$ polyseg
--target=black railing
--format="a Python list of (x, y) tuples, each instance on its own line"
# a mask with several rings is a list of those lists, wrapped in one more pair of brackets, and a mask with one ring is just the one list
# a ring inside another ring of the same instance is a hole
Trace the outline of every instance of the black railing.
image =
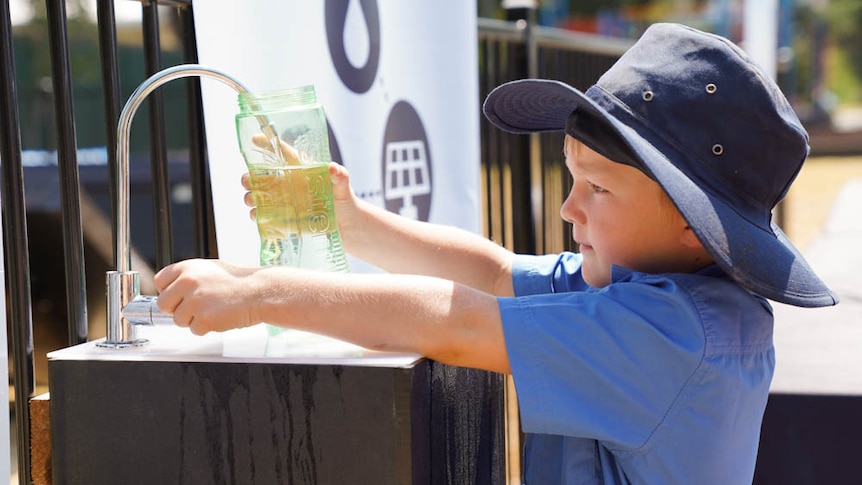
[(0, 1), (0, 131), (0, 164), (2, 168), (2, 217), (5, 272), (5, 283), (8, 297), (7, 322), (9, 345), (12, 351), (16, 425), (15, 438), (18, 445), (18, 469), (24, 471), (19, 474), (29, 482), (30, 457), (29, 448), (30, 434), (28, 400), (32, 396), (35, 385), (34, 381), (32, 323), (30, 292), (30, 276), (23, 181), (23, 174), (13, 42), (9, 3)]
[(70, 346), (87, 341), (87, 327), (86, 286), (84, 274), (81, 270), (84, 266), (84, 255), (80, 198), (80, 185), (78, 175), (77, 141), (74, 117), (74, 109), (72, 97), (72, 77), (67, 36), (65, 0), (46, 0), (51, 62), (51, 73), (54, 102), (54, 116), (56, 127), (58, 170), (60, 175), (61, 213), (64, 255), (66, 263), (65, 270), (67, 293), (68, 341)]
[[(563, 172), (561, 136), (546, 135), (527, 137), (504, 134), (483, 121), (481, 127), (483, 232), (488, 237), (517, 252), (547, 253), (571, 248), (571, 237), (557, 213), (569, 183)], [(29, 420), (28, 402), (34, 392), (32, 307), (26, 212), (13, 44), (8, 1), (0, 1), (0, 104), (3, 230), (8, 300), (7, 316), (14, 368), (17, 463), (20, 483), (30, 483)], [(478, 34), (480, 99), (501, 82), (531, 76), (559, 79), (585, 90), (630, 44), (625, 41), (581, 35), (531, 26), (531, 21), (516, 23), (480, 19)], [(65, 268), (68, 344), (76, 344), (88, 340), (88, 318), (80, 199), (81, 194), (72, 85), (64, 0), (46, 0), (51, 55), (57, 154)], [(185, 81), (188, 118), (188, 177), (192, 190), (193, 256), (217, 256), (199, 80), (192, 78)], [(99, 54), (104, 108), (108, 187), (112, 225), (116, 219), (116, 125), (123, 100), (113, 0), (97, 0)], [(158, 92), (149, 97), (149, 151), (153, 200), (154, 266), (158, 268), (173, 261), (170, 188), (164, 105)], [(147, 76), (162, 68), (159, 7), (176, 9), (184, 63), (198, 62), (191, 1), (142, 1), (143, 39)], [(113, 254), (114, 268), (119, 255)]]
[[(0, 3), (0, 91), (0, 124), (3, 128), (0, 144), (3, 182), (2, 198), (6, 285), (9, 303), (7, 314), (12, 359), (15, 400), (15, 441), (17, 445), (17, 469), (20, 483), (31, 483), (29, 399), (35, 394), (31, 289), (24, 181), (12, 28), (8, 0)], [(79, 173), (75, 117), (65, 4), (64, 0), (46, 0), (56, 138), (56, 147), (64, 255), (68, 344), (73, 345), (88, 340), (88, 321)], [(113, 0), (97, 0), (98, 39), (102, 69), (102, 89), (106, 130), (105, 139), (111, 207), (111, 221), (115, 221), (116, 139), (116, 126), (122, 97), (117, 49), (117, 32)], [(150, 99), (150, 154), (153, 177), (156, 262), (160, 266), (171, 262), (170, 202), (168, 197), (167, 154), (164, 133), (164, 116), (158, 96)], [(147, 75), (161, 68), (159, 20), (159, 7), (175, 8), (185, 33), (180, 37), (184, 43), (185, 62), (196, 62), (196, 51), (190, 1), (142, 2), (144, 39)], [(199, 83), (187, 80), (190, 118), (190, 153), (193, 199), (199, 201), (209, 198), (208, 179), (205, 161)], [(211, 202), (196, 202), (195, 207), (196, 255), (213, 256)]]

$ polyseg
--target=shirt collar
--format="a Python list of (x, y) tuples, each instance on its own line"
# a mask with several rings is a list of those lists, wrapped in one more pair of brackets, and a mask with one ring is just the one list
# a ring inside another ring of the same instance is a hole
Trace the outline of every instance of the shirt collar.
[[(645, 274), (622, 266), (612, 265), (610, 273), (610, 282), (613, 283), (619, 282), (625, 280), (631, 279), (633, 275)], [(727, 277), (726, 273), (721, 268), (714, 264), (712, 264), (692, 273), (695, 274), (710, 277)]]

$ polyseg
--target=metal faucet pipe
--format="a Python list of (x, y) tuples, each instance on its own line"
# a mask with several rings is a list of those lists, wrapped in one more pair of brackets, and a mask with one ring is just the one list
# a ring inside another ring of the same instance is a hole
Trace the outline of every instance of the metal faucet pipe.
[[(129, 188), (129, 143), (131, 123), (137, 109), (151, 92), (171, 80), (195, 76), (215, 79), (231, 87), (239, 93), (244, 93), (249, 91), (244, 85), (231, 76), (217, 69), (197, 64), (185, 64), (164, 69), (145, 80), (132, 94), (122, 110), (118, 123), (117, 134), (117, 159), (118, 167), (116, 193), (117, 200), (116, 229), (117, 233), (116, 244), (117, 271), (108, 271), (106, 277), (107, 293), (107, 332), (105, 340), (96, 345), (107, 348), (121, 348), (136, 347), (146, 344), (146, 339), (137, 338), (137, 325), (172, 324), (172, 317), (159, 311), (155, 304), (156, 298), (151, 296), (141, 296), (138, 273), (131, 270)], [(277, 134), (266, 116), (258, 116), (261, 128), (268, 138), (277, 141)]]

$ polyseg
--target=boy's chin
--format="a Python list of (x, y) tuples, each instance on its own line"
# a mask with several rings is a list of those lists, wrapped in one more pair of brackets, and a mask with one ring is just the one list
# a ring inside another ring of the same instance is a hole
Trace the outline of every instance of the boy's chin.
[(609, 285), (610, 281), (610, 276), (609, 271), (597, 271), (585, 265), (582, 271), (582, 275), (585, 282), (590, 286), (596, 288), (600, 288)]

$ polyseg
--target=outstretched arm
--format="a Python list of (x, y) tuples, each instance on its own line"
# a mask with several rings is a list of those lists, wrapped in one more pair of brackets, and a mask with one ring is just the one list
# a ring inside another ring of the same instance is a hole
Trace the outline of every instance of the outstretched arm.
[(160, 293), (158, 304), (160, 309), (172, 314), (178, 325), (188, 326), (195, 335), (247, 326), (264, 321), (268, 323), (327, 335), (371, 349), (415, 352), (444, 363), (508, 373), (509, 365), (496, 297), (460, 283), (428, 276), (382, 274), (378, 275), (344, 274), (306, 271), (282, 267), (245, 268), (214, 260), (188, 260), (168, 266), (155, 275), (155, 284)]

